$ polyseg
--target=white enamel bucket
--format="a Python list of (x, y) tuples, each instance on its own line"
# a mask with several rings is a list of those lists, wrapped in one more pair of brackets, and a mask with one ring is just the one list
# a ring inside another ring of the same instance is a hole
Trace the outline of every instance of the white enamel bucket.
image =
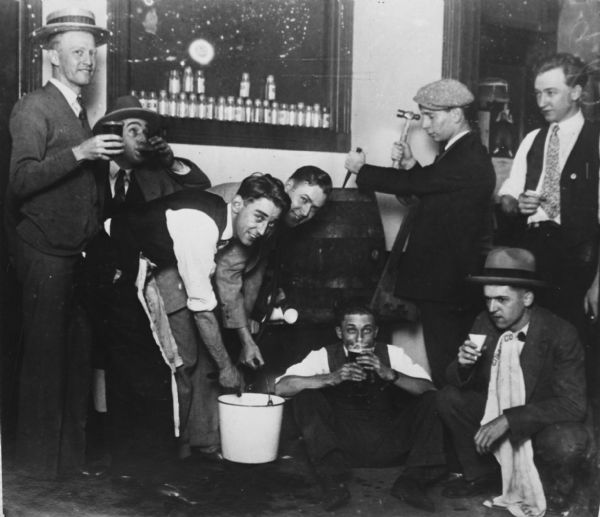
[(266, 463), (276, 459), (278, 449), (283, 410), (284, 398), (274, 395), (270, 396), (273, 405), (269, 405), (269, 394), (259, 393), (244, 393), (240, 396), (234, 394), (222, 395), (218, 397), (219, 405), (219, 418), (221, 438), (221, 447), (224, 458), (234, 462), (250, 464)]

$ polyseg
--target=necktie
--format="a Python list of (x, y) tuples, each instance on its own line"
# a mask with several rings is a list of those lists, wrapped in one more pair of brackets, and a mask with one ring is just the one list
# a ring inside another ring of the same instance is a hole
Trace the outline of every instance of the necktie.
[(77, 97), (77, 101), (81, 108), (78, 117), (81, 122), (82, 127), (85, 127), (87, 123), (87, 115), (86, 110), (84, 106), (82, 97), (83, 96), (79, 95)]
[(126, 172), (122, 169), (120, 169), (117, 174), (115, 185), (114, 204), (118, 205), (122, 204), (125, 200), (126, 192)]
[(548, 143), (545, 160), (545, 174), (543, 182), (541, 195), (542, 197), (541, 205), (544, 210), (550, 219), (554, 219), (560, 215), (560, 180), (559, 153), (559, 147), (560, 143), (558, 134), (559, 126), (555, 124), (552, 129)]

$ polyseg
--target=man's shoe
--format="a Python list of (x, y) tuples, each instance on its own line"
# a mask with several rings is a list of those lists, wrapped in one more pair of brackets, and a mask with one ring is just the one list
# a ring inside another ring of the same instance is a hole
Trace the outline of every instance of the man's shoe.
[(337, 482), (330, 480), (322, 484), (323, 492), (323, 497), (322, 508), (327, 511), (332, 511), (346, 505), (349, 501), (351, 497), (350, 493), (345, 483), (341, 482)]
[(396, 480), (391, 489), (391, 495), (412, 506), (429, 512), (435, 512), (435, 506), (432, 500), (427, 495), (422, 485), (416, 480), (401, 474)]
[(442, 492), (442, 496), (449, 498), (467, 498), (485, 494), (495, 489), (499, 489), (498, 480), (494, 477), (484, 477), (469, 481), (463, 478), (458, 479), (445, 487)]
[(225, 461), (225, 460), (220, 450), (217, 450), (209, 452), (194, 450), (191, 457), (205, 461), (213, 463), (219, 463)]

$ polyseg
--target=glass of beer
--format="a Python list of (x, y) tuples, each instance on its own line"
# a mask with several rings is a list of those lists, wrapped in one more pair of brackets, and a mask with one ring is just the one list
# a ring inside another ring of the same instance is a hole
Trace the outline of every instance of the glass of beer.
[(123, 131), (124, 123), (121, 121), (107, 121), (101, 124), (101, 134), (113, 134), (119, 136), (123, 136)]
[[(355, 346), (355, 347), (348, 348), (348, 362), (357, 362), (357, 358), (363, 355), (375, 352), (374, 351), (374, 347)], [(375, 373), (372, 369), (363, 367), (363, 371), (364, 371), (367, 377), (365, 382), (370, 383), (375, 382)]]

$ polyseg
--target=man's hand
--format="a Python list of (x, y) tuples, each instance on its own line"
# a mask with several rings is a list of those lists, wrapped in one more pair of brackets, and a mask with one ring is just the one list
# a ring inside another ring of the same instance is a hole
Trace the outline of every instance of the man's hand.
[(344, 167), (349, 171), (355, 174), (357, 174), (365, 163), (366, 161), (366, 156), (364, 152), (352, 151), (348, 153), (346, 158)]
[(509, 215), (515, 215), (519, 214), (519, 203), (517, 199), (510, 195), (502, 195), (500, 198), (500, 205), (503, 212)]
[(457, 361), (459, 365), (463, 367), (470, 367), (474, 365), (482, 355), (482, 351), (473, 342), (469, 340), (465, 340), (459, 348)]
[(123, 152), (124, 148), (123, 140), (121, 136), (110, 134), (102, 134), (91, 137), (72, 149), (74, 155), (77, 161), (88, 160), (109, 160)]
[(239, 362), (253, 369), (257, 369), (264, 366), (264, 360), (260, 351), (256, 344), (251, 344), (253, 345), (243, 346), (239, 358)]
[(244, 390), (245, 386), (244, 379), (242, 374), (234, 365), (230, 364), (222, 368), (219, 372), (219, 382), (222, 387), (232, 389), (241, 392)]
[(394, 378), (394, 374), (392, 369), (384, 365), (376, 355), (372, 353), (366, 353), (358, 356), (356, 360), (359, 365), (365, 370), (371, 370), (377, 373), (380, 378), (386, 381), (390, 381)]
[(333, 373), (331, 380), (332, 380), (331, 385), (337, 385), (342, 382), (347, 381), (360, 382), (366, 379), (366, 375), (363, 369), (359, 364), (355, 363), (345, 363), (340, 369)]
[(408, 143), (403, 141), (393, 143), (391, 156), (392, 160), (398, 161), (402, 169), (410, 169), (416, 165), (416, 160), (413, 155), (412, 151)]
[(156, 135), (148, 139), (148, 144), (152, 147), (158, 158), (162, 166), (168, 169), (172, 167), (174, 162), (174, 155), (172, 150), (169, 144), (160, 136)]
[(518, 207), (521, 214), (529, 216), (535, 213), (541, 204), (542, 198), (536, 191), (528, 190), (519, 195), (518, 202)]
[(509, 431), (509, 424), (505, 415), (500, 415), (493, 420), (482, 426), (477, 432), (474, 438), (474, 440), (477, 452), (482, 455), (490, 452), (495, 447), (495, 443)]
[(253, 335), (257, 334), (260, 330), (260, 323), (257, 321), (253, 319), (248, 319), (248, 328), (251, 334)]
[(598, 316), (598, 305), (600, 289), (599, 288), (599, 273), (597, 272), (595, 277), (584, 298), (584, 309), (585, 313), (589, 316), (591, 320), (597, 320)]

